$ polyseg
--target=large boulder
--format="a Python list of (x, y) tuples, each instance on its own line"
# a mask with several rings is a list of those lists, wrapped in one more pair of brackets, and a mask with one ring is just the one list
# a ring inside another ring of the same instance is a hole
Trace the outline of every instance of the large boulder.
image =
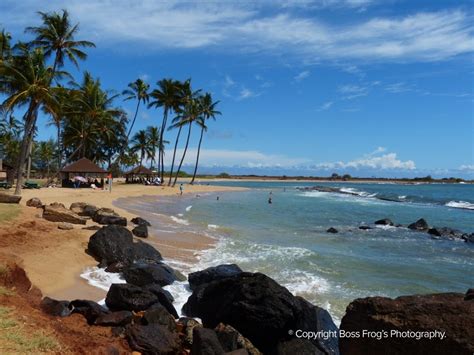
[(158, 301), (168, 312), (170, 314), (175, 318), (178, 318), (178, 314), (174, 306), (173, 305), (174, 298), (173, 297), (169, 291), (163, 289), (160, 285), (156, 284), (151, 284), (153, 285), (147, 285), (143, 287), (146, 290), (151, 292), (157, 296)]
[(338, 230), (336, 228), (332, 227), (328, 228), (326, 231), (327, 233), (331, 233), (334, 234), (338, 233)]
[(469, 234), (467, 233), (465, 234), (463, 234), (462, 237), (463, 240), (468, 243), (474, 243), (474, 233)]
[(124, 326), (132, 322), (133, 318), (133, 313), (129, 311), (116, 311), (118, 312), (113, 312), (105, 314), (102, 314), (95, 319), (94, 325), (109, 326)]
[(134, 235), (137, 237), (144, 238), (148, 238), (148, 229), (147, 225), (143, 224), (136, 226), (132, 231), (133, 235)]
[(26, 202), (26, 206), (31, 207), (39, 208), (43, 207), (43, 205), (42, 201), (38, 198), (35, 197), (30, 199)]
[(132, 263), (135, 258), (135, 254), (132, 234), (129, 230), (121, 226), (113, 225), (105, 226), (90, 237), (88, 244), (88, 252), (98, 260), (101, 262), (105, 259), (107, 266), (116, 262)]
[(20, 201), (22, 197), (20, 196), (3, 193), (0, 193), (0, 203), (5, 203), (18, 204)]
[(151, 226), (151, 224), (146, 220), (140, 217), (136, 217), (131, 219), (131, 222), (136, 225), (142, 225)]
[(126, 265), (131, 265), (134, 261), (151, 262), (158, 262), (162, 260), (161, 254), (154, 248), (150, 245), (142, 242), (134, 243), (132, 234), (129, 230), (122, 226), (114, 225), (109, 225), (98, 230), (89, 240), (87, 251), (98, 260), (102, 266), (108, 266), (120, 262), (122, 268)]
[(82, 211), (82, 215), (89, 217), (92, 217), (97, 213), (98, 209), (96, 206), (88, 204), (89, 205), (84, 206)]
[(137, 324), (127, 327), (125, 335), (131, 348), (144, 354), (165, 355), (174, 355), (179, 353), (179, 339), (177, 334), (169, 331), (166, 327), (155, 323), (145, 325)]
[(82, 215), (84, 207), (88, 204), (84, 202), (75, 202), (71, 204), (69, 209), (75, 213), (79, 214), (77, 215)]
[(235, 264), (223, 264), (215, 267), (210, 267), (206, 269), (199, 271), (191, 273), (188, 276), (189, 283), (191, 290), (195, 289), (199, 286), (210, 282), (237, 275), (243, 272), (239, 266)]
[[(359, 332), (361, 336), (357, 338), (351, 337), (340, 337), (340, 349), (342, 354), (387, 354), (472, 354), (474, 350), (474, 301), (464, 299), (465, 295), (458, 293), (445, 293), (422, 295), (404, 296), (393, 299), (382, 297), (370, 297), (353, 301), (347, 308), (346, 313), (342, 320), (340, 330), (346, 332)], [(378, 338), (374, 336), (362, 336), (363, 331), (372, 331), (382, 335), (387, 334), (387, 337)], [(445, 339), (441, 339), (442, 333)]]
[(216, 332), (212, 329), (199, 327), (195, 327), (193, 331), (193, 342), (191, 350), (191, 355), (224, 355), (225, 352), (217, 337)]
[(95, 214), (92, 217), (93, 221), (99, 224), (106, 225), (115, 225), (126, 226), (127, 224), (127, 219), (124, 217), (122, 217), (116, 213), (112, 210), (110, 209), (102, 208), (97, 210)]
[(89, 324), (94, 324), (97, 318), (104, 315), (110, 312), (104, 307), (93, 301), (87, 300), (74, 300), (69, 303), (69, 307), (72, 308), (72, 313), (78, 313), (84, 316)]
[(165, 286), (173, 283), (176, 279), (174, 272), (172, 268), (163, 263), (136, 263), (123, 270), (123, 276), (127, 282), (139, 286), (145, 286), (151, 284), (157, 284), (161, 286)]
[(425, 219), (422, 218), (409, 225), (408, 226), (409, 229), (420, 231), (427, 231), (429, 228), (429, 226)]
[(154, 304), (158, 302), (158, 297), (152, 292), (131, 284), (112, 284), (107, 294), (105, 301), (106, 304), (109, 309), (119, 311), (119, 310), (138, 311), (142, 311), (147, 309)]
[[(184, 313), (188, 316), (201, 318), (205, 327), (214, 328), (221, 322), (232, 326), (251, 341), (258, 349), (265, 353), (274, 353), (279, 342), (291, 339), (289, 332), (298, 329), (312, 331), (333, 331), (337, 330), (330, 316), (326, 311), (292, 295), (289, 291), (264, 274), (243, 272), (235, 276), (225, 278), (202, 285), (195, 289), (183, 308)], [(327, 354), (338, 354), (337, 338), (331, 338), (330, 340), (318, 339), (311, 340), (314, 347)]]
[(42, 217), (48, 221), (57, 222), (63, 222), (75, 224), (79, 224), (86, 225), (86, 219), (58, 204), (58, 205), (51, 204), (51, 205), (44, 206), (43, 214)]
[(175, 319), (164, 307), (159, 304), (154, 304), (145, 312), (142, 318), (142, 322), (144, 325), (153, 324), (159, 324), (166, 327), (170, 332), (176, 332), (177, 328), (176, 324)]
[(246, 338), (241, 335), (236, 329), (231, 326), (220, 323), (215, 329), (218, 338), (222, 346), (226, 352), (236, 351), (234, 350), (242, 349), (246, 350), (249, 355), (261, 355), (261, 352)]
[(390, 219), (386, 218), (382, 219), (381, 219), (374, 222), (374, 224), (379, 225), (384, 225), (393, 226), (394, 224)]
[(72, 311), (72, 310), (69, 305), (69, 301), (59, 301), (48, 297), (44, 297), (41, 301), (40, 306), (41, 310), (45, 313), (49, 315), (54, 316), (65, 317), (70, 315)]

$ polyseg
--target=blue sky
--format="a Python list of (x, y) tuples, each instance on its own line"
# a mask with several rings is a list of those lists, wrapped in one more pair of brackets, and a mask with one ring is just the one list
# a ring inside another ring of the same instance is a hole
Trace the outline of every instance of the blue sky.
[[(70, 0), (66, 6), (74, 20), (80, 23), (80, 38), (95, 41), (97, 48), (88, 51), (89, 59), (80, 66), (100, 77), (105, 87), (119, 92), (139, 76), (152, 84), (165, 76), (180, 79), (192, 78), (193, 86), (211, 92), (223, 114), (216, 122), (209, 125), (209, 132), (204, 141), (201, 172), (220, 172), (325, 176), (335, 172), (363, 176), (459, 176), (474, 178), (474, 29), (472, 1), (363, 0), (267, 1), (218, 1), (194, 2), (172, 1), (88, 1)], [(59, 1), (3, 0), (0, 6), (0, 23), (17, 38), (24, 38), (23, 27), (38, 24), (37, 11), (61, 10), (66, 4)], [(162, 113), (156, 110), (141, 110), (136, 129), (159, 124)], [(54, 130), (44, 126), (46, 116), (40, 120), (40, 138), (54, 137)], [(134, 103), (118, 101), (128, 111), (133, 113)], [(195, 150), (190, 151), (188, 163), (193, 162)], [(81, 73), (71, 68), (74, 75), (79, 78)], [(174, 140), (174, 131), (167, 138)]]

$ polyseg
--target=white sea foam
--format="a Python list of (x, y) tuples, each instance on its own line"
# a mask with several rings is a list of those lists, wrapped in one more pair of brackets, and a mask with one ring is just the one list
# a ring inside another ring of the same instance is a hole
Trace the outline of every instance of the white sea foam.
[(187, 281), (176, 281), (170, 285), (165, 286), (163, 288), (171, 293), (174, 299), (173, 304), (180, 317), (183, 316), (182, 311), (183, 306), (187, 301), (189, 297), (192, 293), (190, 289)]
[(401, 195), (397, 197), (401, 200), (406, 199), (407, 196), (405, 195)]
[(186, 219), (182, 219), (175, 216), (171, 216), (170, 218), (175, 222), (179, 224), (185, 225), (189, 225), (189, 223)]
[(215, 230), (219, 228), (219, 226), (214, 224), (208, 224), (208, 229), (213, 230)]
[(115, 283), (126, 283), (126, 281), (121, 278), (120, 274), (116, 273), (109, 273), (105, 271), (105, 268), (92, 267), (84, 270), (80, 277), (86, 280), (91, 285), (97, 287), (106, 291), (108, 291), (111, 285)]
[(444, 205), (450, 207), (454, 208), (465, 209), (474, 210), (474, 203), (471, 203), (463, 201), (451, 201), (447, 203)]
[(189, 212), (192, 208), (192, 205), (188, 206), (187, 206), (185, 210), (187, 211), (185, 212)]

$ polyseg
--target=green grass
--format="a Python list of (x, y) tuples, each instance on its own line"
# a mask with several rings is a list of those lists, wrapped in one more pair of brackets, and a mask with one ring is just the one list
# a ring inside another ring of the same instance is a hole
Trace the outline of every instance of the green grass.
[(22, 325), (17, 322), (12, 316), (13, 310), (8, 307), (0, 306), (0, 353), (4, 354), (11, 353), (17, 354), (19, 353), (26, 354), (56, 351), (58, 351), (62, 348), (55, 338), (47, 334), (42, 330), (30, 332), (24, 329)]
[(20, 208), (18, 205), (10, 204), (0, 204), (0, 222), (5, 222), (10, 220), (16, 217), (20, 212)]

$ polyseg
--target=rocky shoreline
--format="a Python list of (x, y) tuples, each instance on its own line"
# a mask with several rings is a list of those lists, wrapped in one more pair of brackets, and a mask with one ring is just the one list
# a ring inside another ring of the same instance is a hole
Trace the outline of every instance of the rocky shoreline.
[[(60, 301), (45, 297), (40, 304), (43, 311), (55, 317), (67, 317), (75, 313), (83, 315), (90, 326), (110, 327), (113, 334), (127, 340), (131, 349), (146, 354), (354, 354), (379, 353), (415, 353), (421, 351), (432, 354), (445, 354), (448, 348), (460, 354), (471, 354), (474, 350), (474, 293), (470, 289), (466, 295), (452, 293), (401, 297), (394, 299), (375, 297), (354, 300), (348, 307), (339, 330), (326, 310), (296, 296), (264, 274), (245, 272), (236, 265), (221, 265), (193, 273), (186, 277), (165, 263), (159, 251), (150, 245), (133, 237), (147, 230), (148, 222), (138, 217), (132, 221), (140, 231), (132, 233), (126, 226), (127, 220), (110, 210), (75, 202), (69, 209), (59, 204), (44, 206), (45, 218), (61, 223), (83, 223), (80, 218), (91, 219), (104, 225), (90, 237), (86, 251), (97, 260), (98, 266), (106, 268), (106, 272), (121, 273), (127, 284), (112, 284), (107, 294), (104, 306), (89, 300)], [(187, 278), (192, 293), (182, 310), (186, 317), (179, 318), (173, 303), (173, 296), (162, 287)], [(426, 333), (431, 339), (421, 338), (416, 341), (411, 337), (383, 336), (383, 334), (414, 332), (419, 337)], [(431, 336), (437, 330), (442, 337)], [(383, 224), (392, 225), (391, 221), (385, 219)], [(43, 206), (36, 201), (35, 207)]]

